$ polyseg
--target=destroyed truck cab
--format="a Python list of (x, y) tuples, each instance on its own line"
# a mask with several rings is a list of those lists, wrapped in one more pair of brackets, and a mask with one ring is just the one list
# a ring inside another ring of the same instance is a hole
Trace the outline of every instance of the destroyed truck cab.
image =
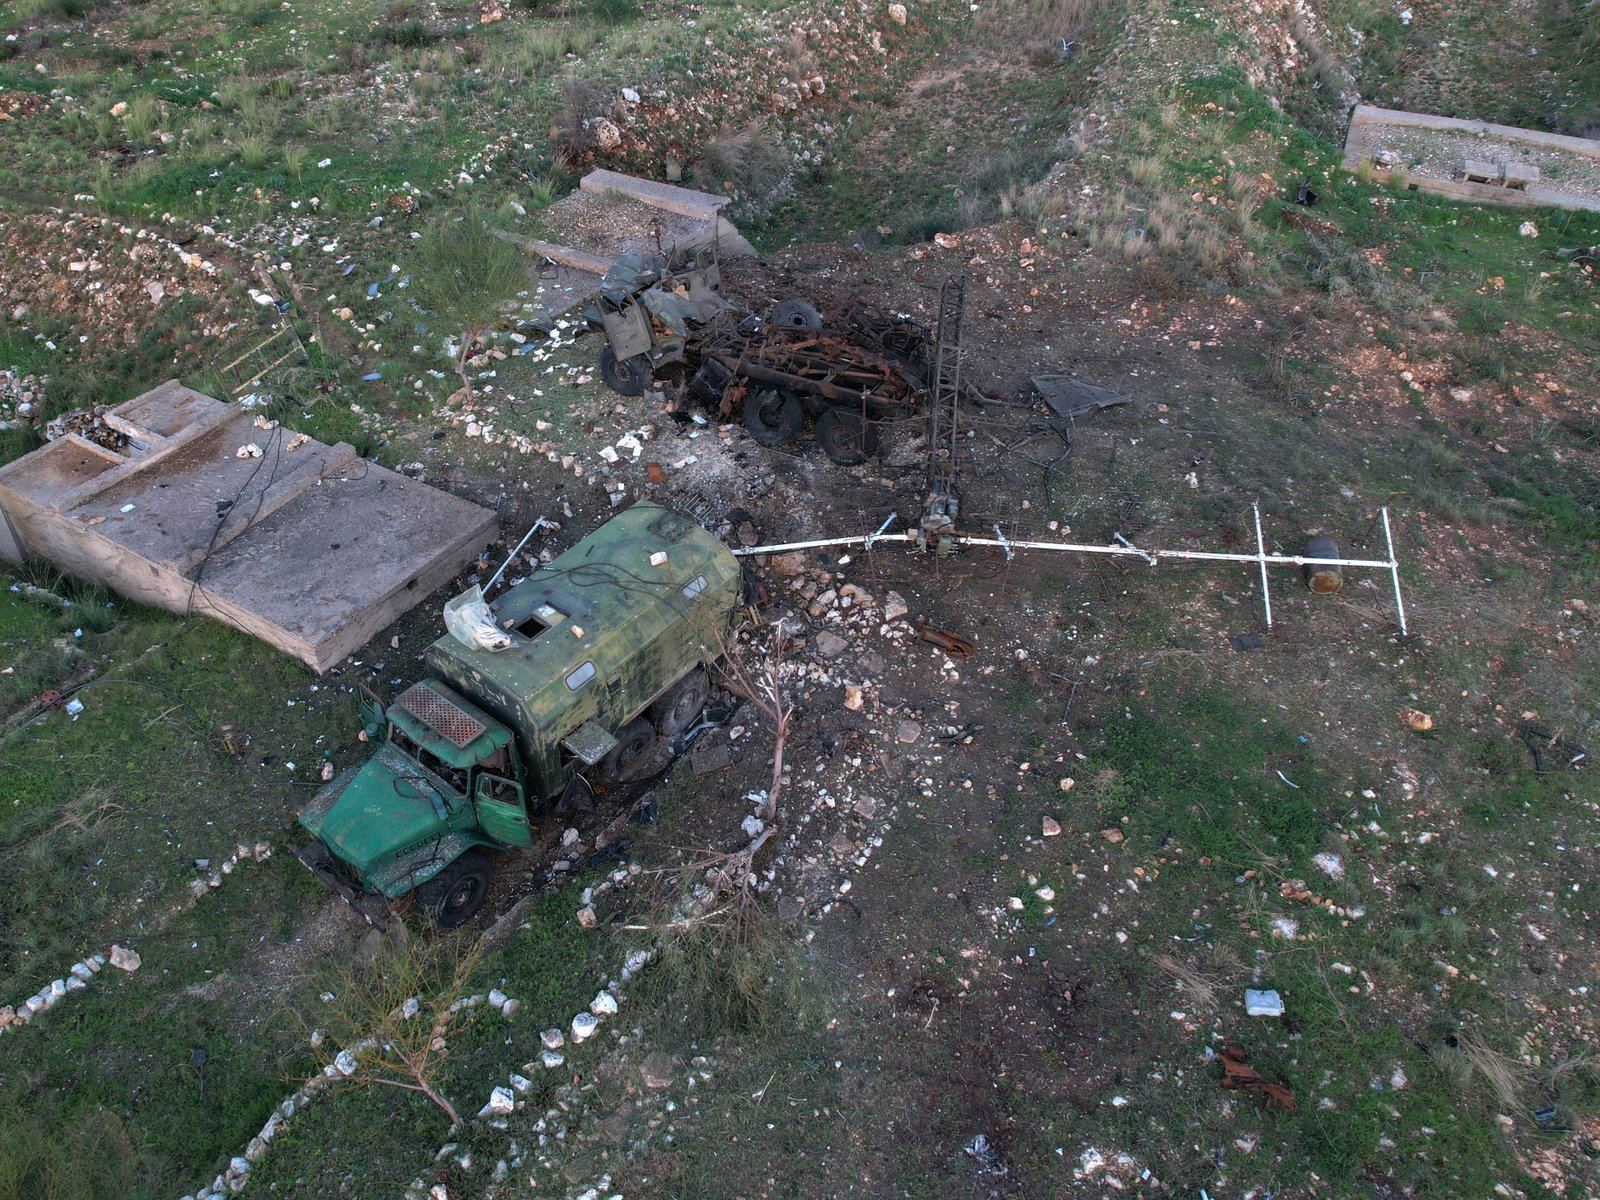
[(684, 360), (692, 329), (706, 325), (720, 313), (734, 307), (723, 296), (714, 247), (700, 246), (671, 261), (662, 256), (631, 253), (619, 255), (603, 279), (596, 301), (582, 313), (589, 327), (604, 333), (607, 342), (600, 352), (599, 367), (603, 381), (620, 395), (639, 396), (647, 390), (658, 367)]
[(479, 910), (489, 889), (492, 867), (487, 851), (533, 846), (533, 821), (552, 809), (593, 803), (586, 772), (619, 779), (658, 736), (674, 741), (689, 729), (710, 695), (709, 669), (738, 606), (741, 572), (732, 552), (692, 520), (657, 505), (641, 503), (619, 515), (492, 602), (487, 638), (445, 635), (426, 650), (424, 676), (385, 706), (373, 697), (362, 706), (366, 737), (378, 745), (374, 754), (325, 786), (299, 816), (300, 824), (318, 840), (294, 853), (315, 875), (371, 921), (382, 925), (390, 903), (412, 892), (423, 915), (440, 927), (460, 926)]

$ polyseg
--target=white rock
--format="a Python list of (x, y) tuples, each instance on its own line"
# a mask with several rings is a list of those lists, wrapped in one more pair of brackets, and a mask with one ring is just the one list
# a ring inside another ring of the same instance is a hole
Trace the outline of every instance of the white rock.
[(532, 1088), (532, 1081), (522, 1075), (513, 1073), (510, 1077), (508, 1081), (513, 1089), (518, 1093), (526, 1093)]
[(1536, 224), (1531, 221), (1524, 221), (1519, 227), (1519, 235), (1526, 238), (1537, 238), (1540, 232)]
[(492, 1091), (488, 1101), (478, 1114), (480, 1118), (489, 1115), (504, 1115), (513, 1112), (515, 1108), (515, 1096), (511, 1089), (501, 1086), (496, 1086)]
[(508, 998), (504, 992), (497, 988), (493, 988), (488, 994), (488, 1000), (489, 1004), (496, 1008), (502, 1008)]
[(401, 1014), (402, 1018), (407, 1020), (415, 1018), (420, 1012), (420, 1000), (416, 997), (411, 997), (406, 1000), (401, 1007)]
[(1321, 852), (1314, 856), (1312, 860), (1313, 864), (1334, 880), (1342, 879), (1346, 873), (1341, 857), (1337, 854), (1329, 852)]
[(608, 991), (602, 990), (590, 1003), (590, 1012), (597, 1017), (615, 1015), (618, 1011), (618, 1002), (614, 995)]
[(571, 1035), (574, 1043), (580, 1043), (588, 1039), (596, 1030), (599, 1024), (598, 1018), (589, 1012), (582, 1012), (574, 1016), (571, 1023)]
[(112, 945), (110, 955), (110, 964), (118, 968), (130, 973), (139, 969), (142, 962), (141, 956), (135, 951), (116, 945)]
[(741, 824), (741, 830), (745, 836), (753, 839), (759, 836), (765, 829), (764, 822), (754, 815), (746, 815)]
[(627, 103), (632, 104), (636, 104), (640, 102), (640, 96), (636, 89), (629, 87), (625, 87), (621, 89), (622, 99)]
[(1052, 887), (1046, 885), (1038, 888), (1035, 891), (1036, 896), (1047, 903), (1054, 900), (1056, 893)]
[(899, 26), (905, 26), (908, 18), (908, 12), (906, 6), (900, 3), (892, 3), (888, 5), (887, 12), (891, 20)]
[(561, 1030), (557, 1028), (550, 1028), (541, 1032), (541, 1042), (544, 1048), (548, 1050), (558, 1049), (565, 1043), (565, 1038)]
[(355, 1056), (349, 1049), (340, 1050), (334, 1061), (333, 1066), (340, 1075), (347, 1077), (354, 1075), (360, 1066)]
[(563, 1066), (566, 1060), (562, 1053), (552, 1050), (542, 1051), (541, 1058), (542, 1065), (548, 1069), (554, 1069)]
[(904, 617), (909, 614), (909, 608), (905, 600), (898, 592), (891, 590), (885, 595), (883, 617), (886, 622), (891, 622)]
[(1042, 818), (1042, 835), (1045, 837), (1053, 837), (1060, 836), (1062, 828), (1059, 822), (1053, 818), (1046, 816)]
[(508, 998), (503, 1006), (501, 1010), (503, 1017), (510, 1019), (522, 1008), (522, 1002), (515, 998)]

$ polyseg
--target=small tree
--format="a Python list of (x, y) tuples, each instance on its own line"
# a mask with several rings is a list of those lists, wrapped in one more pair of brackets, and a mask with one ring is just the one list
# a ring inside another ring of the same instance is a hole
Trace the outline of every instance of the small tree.
[[(784, 769), (784, 757), (794, 705), (785, 688), (782, 676), (782, 666), (787, 648), (786, 638), (782, 622), (773, 625), (773, 636), (764, 658), (759, 660), (739, 645), (736, 635), (733, 641), (719, 639), (723, 665), (722, 672), (724, 682), (729, 691), (747, 700), (771, 721), (774, 729), (774, 746), (771, 781), (759, 816), (769, 826), (775, 824)], [(756, 843), (756, 849), (764, 841), (764, 837)]]
[(459, 330), (461, 341), (456, 368), (469, 402), (474, 394), (466, 366), (474, 342), (495, 326), (507, 305), (528, 285), (528, 272), (522, 250), (498, 236), (480, 211), (473, 207), (458, 218), (444, 217), (433, 223), (419, 241), (409, 290), (413, 305), (439, 329)]
[(320, 1012), (322, 1057), (340, 1068), (334, 1079), (348, 1085), (389, 1087), (421, 1093), (444, 1112), (453, 1128), (460, 1124), (460, 1114), (440, 1089), (440, 1075), (449, 1051), (447, 1035), (461, 1014), (451, 1007), (463, 995), (481, 958), (473, 948), (441, 936), (386, 944), (378, 959), (366, 965), (342, 963), (326, 981), (324, 994), (333, 996), (325, 1012)]

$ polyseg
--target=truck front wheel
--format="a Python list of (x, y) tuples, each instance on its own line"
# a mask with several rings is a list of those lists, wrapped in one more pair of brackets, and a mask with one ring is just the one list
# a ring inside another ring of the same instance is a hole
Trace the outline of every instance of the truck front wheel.
[(616, 734), (618, 745), (601, 761), (601, 773), (604, 778), (614, 781), (623, 779), (629, 770), (654, 742), (656, 737), (655, 730), (650, 721), (643, 717), (638, 717), (628, 723)]
[(642, 354), (619, 360), (608, 344), (600, 351), (599, 368), (603, 381), (614, 391), (625, 396), (639, 396), (644, 393), (653, 375), (648, 359)]
[(415, 890), (417, 904), (435, 926), (446, 929), (458, 927), (471, 919), (481, 908), (487, 895), (493, 869), (485, 855), (476, 850), (468, 850), (432, 879)]

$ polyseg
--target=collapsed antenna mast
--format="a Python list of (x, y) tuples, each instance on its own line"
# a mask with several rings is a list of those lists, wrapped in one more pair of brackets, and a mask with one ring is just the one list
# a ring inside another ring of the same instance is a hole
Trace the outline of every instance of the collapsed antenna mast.
[(965, 302), (965, 276), (948, 277), (941, 288), (932, 394), (928, 407), (926, 497), (915, 543), (920, 551), (947, 554), (953, 549), (954, 522), (959, 513), (960, 501), (956, 485), (957, 463), (958, 402), (961, 389), (962, 351), (961, 347)]

